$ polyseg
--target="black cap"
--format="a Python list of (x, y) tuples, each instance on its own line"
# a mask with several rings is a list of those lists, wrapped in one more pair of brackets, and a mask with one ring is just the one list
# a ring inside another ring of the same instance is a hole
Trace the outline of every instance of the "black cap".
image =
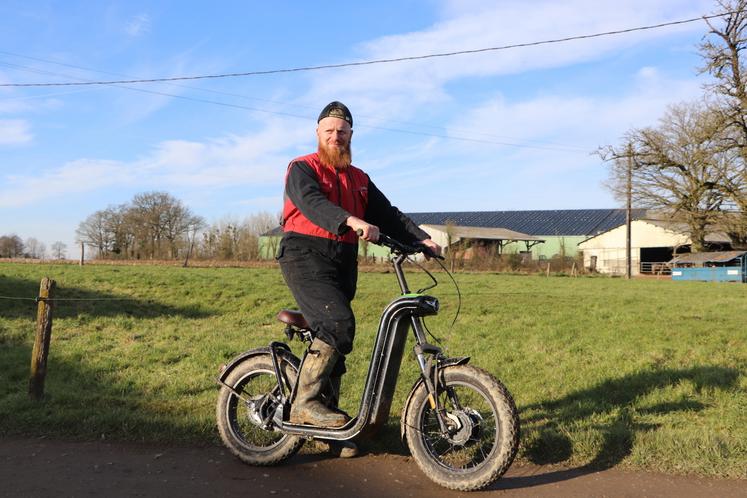
[(323, 108), (319, 116), (317, 122), (319, 122), (323, 119), (327, 117), (334, 117), (342, 119), (348, 122), (352, 129), (353, 123), (353, 119), (349, 109), (345, 105), (338, 101), (333, 101)]

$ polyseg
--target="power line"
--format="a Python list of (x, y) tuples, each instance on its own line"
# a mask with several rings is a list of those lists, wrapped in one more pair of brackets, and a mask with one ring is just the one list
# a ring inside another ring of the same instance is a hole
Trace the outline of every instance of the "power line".
[[(376, 129), (390, 132), (411, 134), (479, 143), (562, 151), (587, 153), (589, 148), (572, 145), (536, 140), (523, 140), (524, 144), (510, 141), (522, 141), (517, 138), (467, 130), (450, 129), (453, 131), (486, 137), (482, 139), (460, 137), (449, 135), (398, 129), (379, 126), (359, 124), (362, 128)], [(121, 85), (111, 84), (115, 87), (140, 92), (189, 100), (196, 102), (236, 108), (270, 114), (274, 114), (303, 119), (314, 119), (306, 116), (238, 105), (234, 104), (167, 93)], [(166, 82), (160, 82), (172, 86), (272, 104), (292, 105), (285, 102), (250, 97), (240, 94)], [(120, 73), (113, 73), (51, 60), (4, 51), (0, 51), (0, 55), (5, 55), (92, 72), (124, 76)], [(70, 75), (40, 70), (32, 67), (0, 61), (0, 65), (17, 69), (41, 74), (52, 75), (80, 81), (91, 81)], [(388, 120), (386, 122), (433, 129), (449, 131), (449, 127), (406, 121)], [(71, 94), (87, 90), (77, 90), (71, 92), (41, 95), (36, 97), (45, 97)], [(298, 107), (316, 110), (316, 107), (293, 104)], [(372, 119), (382, 121), (380, 117), (360, 115)], [(529, 145), (524, 142), (532, 142), (540, 145)], [(2, 98), (8, 100), (13, 98)]]
[(480, 53), (560, 43), (629, 33), (639, 31), (652, 30), (670, 26), (679, 25), (737, 14), (737, 11), (733, 11), (705, 16), (625, 29), (553, 39), (491, 47), (467, 50), (422, 55), (344, 63), (269, 70), (234, 73), (156, 78), (100, 81), (29, 83), (1, 83), (0, 87), (38, 87), (131, 84), (165, 82), (192, 80), (244, 77), (310, 71), (402, 62)]
[[(360, 124), (359, 127), (399, 133), (424, 136), (465, 142), (478, 143), (511, 147), (559, 151), (563, 152), (588, 153), (588, 149), (572, 146), (532, 145), (528, 144), (457, 136), (445, 134), (440, 134), (370, 125)], [(316, 120), (313, 117), (285, 112), (269, 110), (230, 103), (158, 91), (112, 83), (110, 86), (150, 94), (169, 97), (194, 102), (269, 114), (308, 120)], [(86, 82), (86, 80), (68, 75), (47, 71), (16, 64), (0, 61), (0, 66), (4, 66), (37, 73), (64, 77)], [(427, 125), (418, 125), (433, 128), (444, 128)], [(489, 134), (481, 134), (490, 138)], [(181, 87), (185, 85), (175, 85)]]

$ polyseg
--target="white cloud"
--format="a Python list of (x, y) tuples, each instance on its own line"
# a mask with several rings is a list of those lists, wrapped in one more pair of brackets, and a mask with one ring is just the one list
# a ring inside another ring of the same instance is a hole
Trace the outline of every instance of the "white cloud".
[[(425, 54), (444, 53), (602, 32), (697, 16), (710, 11), (712, 5), (710, 1), (698, 0), (683, 6), (680, 0), (633, 0), (626, 2), (571, 0), (563, 2), (545, 0), (532, 2), (530, 10), (525, 1), (481, 2), (445, 2), (446, 19), (422, 31), (382, 37), (357, 46), (361, 59), (385, 59)], [(405, 120), (420, 107), (447, 103), (453, 98), (447, 86), (469, 78), (493, 77), (568, 66), (601, 59), (619, 50), (683, 31), (703, 32), (703, 24), (692, 23), (674, 27), (565, 43), (399, 63), (359, 67), (316, 75), (306, 101), (318, 103), (335, 97), (353, 103), (358, 112), (385, 118), (395, 116)]]
[(11, 120), (0, 120), (0, 145), (13, 145), (26, 144), (32, 141), (33, 137), (30, 129), (30, 125), (24, 120), (15, 119)]
[(151, 26), (151, 19), (148, 14), (142, 13), (131, 18), (124, 26), (124, 32), (131, 37), (139, 37), (150, 32)]
[(34, 176), (18, 175), (7, 176), (0, 186), (0, 207), (17, 207), (30, 204), (42, 198), (53, 198), (110, 188), (141, 190), (154, 189), (193, 189), (197, 190), (226, 188), (244, 186), (248, 187), (281, 184), (285, 170), (284, 166), (293, 157), (288, 145), (306, 142), (313, 133), (306, 122), (303, 126), (294, 126), (282, 120), (268, 122), (267, 127), (259, 132), (227, 136), (202, 142), (178, 140), (165, 141), (159, 144), (147, 155), (131, 162), (90, 159), (77, 160)]

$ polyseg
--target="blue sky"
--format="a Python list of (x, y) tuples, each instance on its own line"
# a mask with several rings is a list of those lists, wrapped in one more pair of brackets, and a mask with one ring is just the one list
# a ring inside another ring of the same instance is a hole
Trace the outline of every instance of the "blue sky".
[[(616, 202), (602, 185), (607, 169), (592, 152), (600, 146), (617, 143), (628, 128), (654, 125), (668, 105), (699, 98), (706, 79), (696, 71), (701, 62), (696, 46), (707, 31), (703, 22), (661, 29), (543, 46), (400, 63), (247, 77), (134, 85), (83, 87), (0, 88), (0, 233), (36, 238), (48, 245), (63, 240), (74, 258), (74, 231), (78, 224), (94, 211), (130, 201), (136, 193), (156, 190), (169, 192), (210, 222), (228, 218), (241, 219), (259, 211), (278, 212), (281, 207), (283, 174), (290, 159), (314, 150), (316, 115), (329, 100), (341, 100), (351, 108), (354, 119), (353, 159), (404, 212), (474, 210), (570, 209), (616, 207)], [(444, 0), (358, 2), (34, 1), (5, 1), (0, 6), (0, 83), (64, 82), (245, 72), (331, 64), (484, 48), (650, 25), (713, 13), (713, 1), (635, 0), (498, 1)]]

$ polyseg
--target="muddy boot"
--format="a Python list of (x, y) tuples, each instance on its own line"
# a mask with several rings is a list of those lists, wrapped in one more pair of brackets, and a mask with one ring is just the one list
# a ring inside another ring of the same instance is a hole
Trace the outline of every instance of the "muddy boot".
[(329, 375), (337, 360), (338, 354), (334, 348), (319, 339), (314, 339), (300, 371), (295, 399), (292, 403), (289, 422), (293, 424), (307, 424), (322, 427), (341, 427), (351, 419), (345, 414), (324, 404), (321, 399), (321, 393), (328, 384)]
[[(352, 441), (329, 440), (317, 439), (317, 446), (321, 451), (325, 451), (333, 455), (343, 458), (351, 458), (356, 456), (360, 453), (357, 445)], [(341, 376), (336, 376), (329, 379), (332, 392), (329, 401), (329, 405), (332, 409), (339, 410), (338, 406), (340, 393), (341, 380)]]

